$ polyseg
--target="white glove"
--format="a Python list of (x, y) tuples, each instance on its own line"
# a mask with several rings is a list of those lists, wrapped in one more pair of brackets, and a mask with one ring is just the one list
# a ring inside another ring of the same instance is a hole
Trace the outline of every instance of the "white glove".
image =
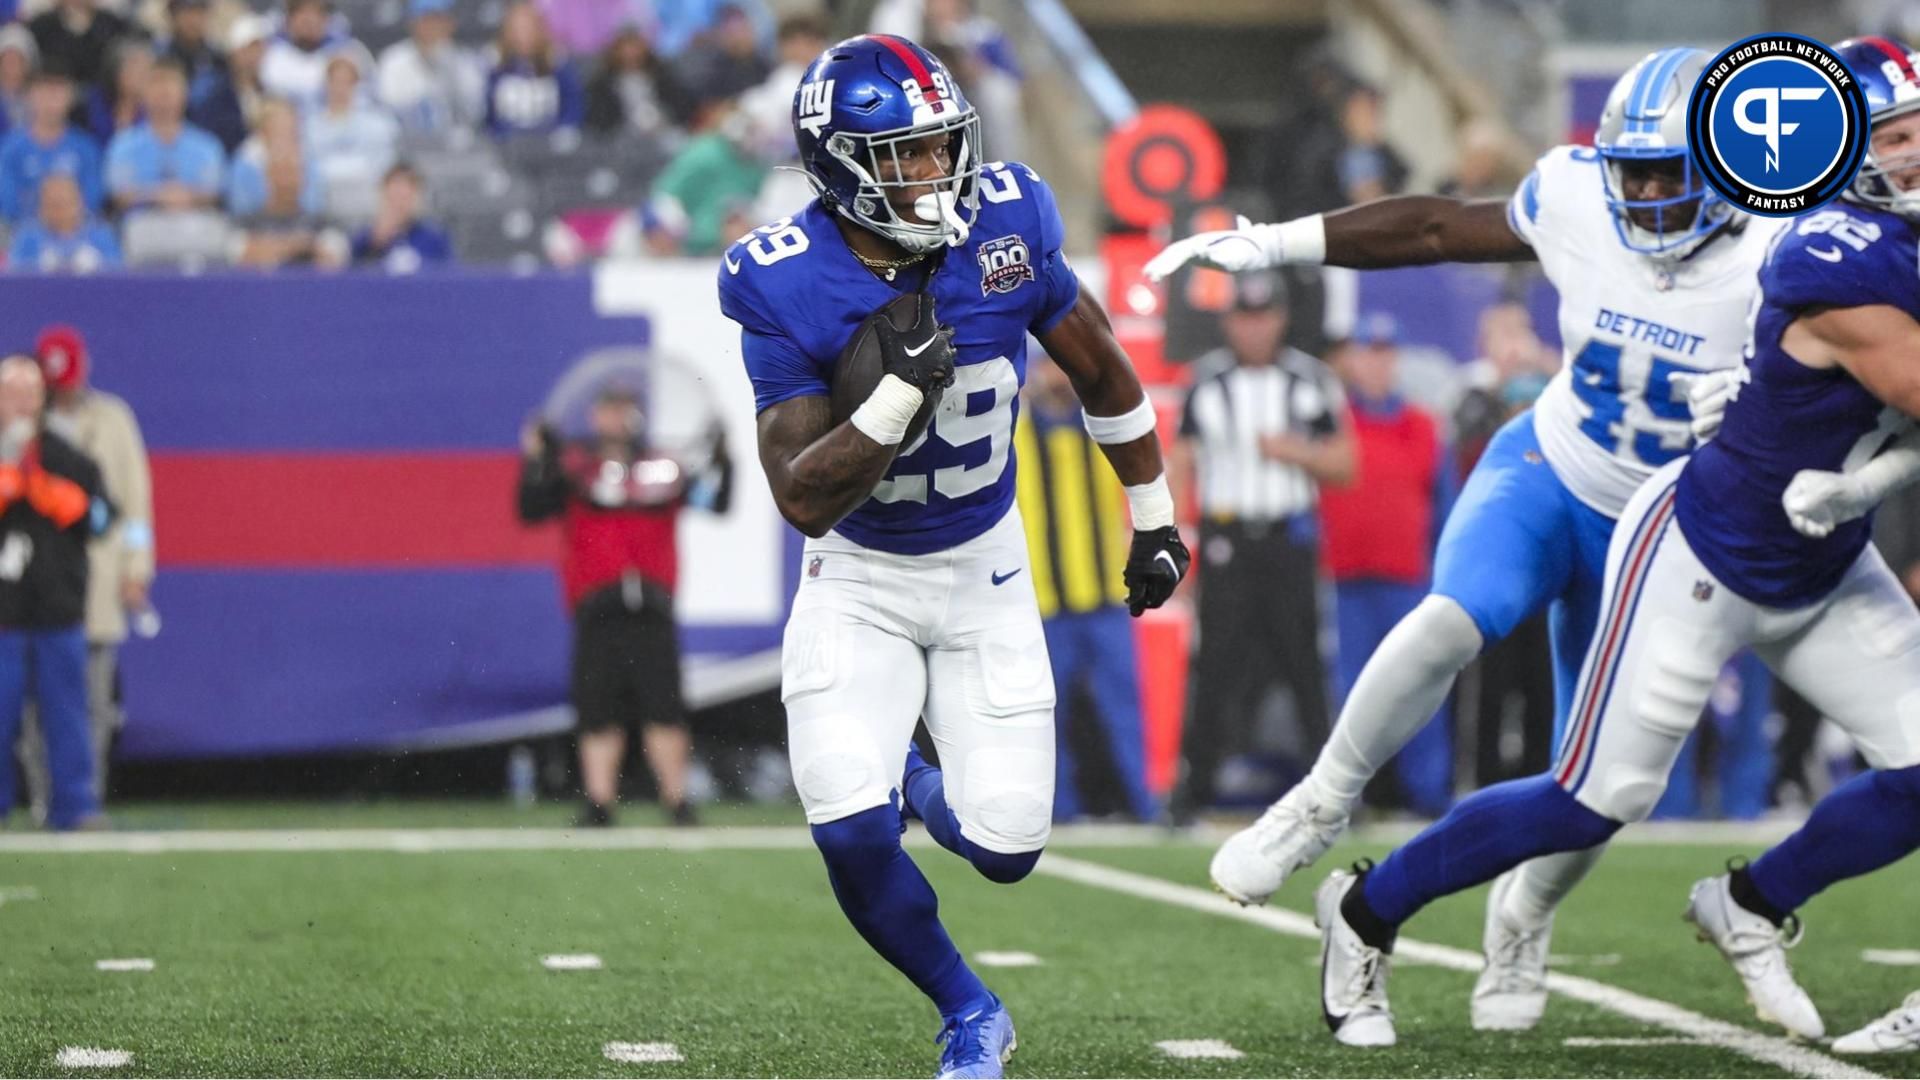
[(1795, 476), (1782, 495), (1782, 505), (1794, 529), (1805, 536), (1818, 539), (1828, 536), (1838, 524), (1861, 517), (1875, 504), (1855, 475), (1821, 470), (1800, 470)]
[(1704, 442), (1712, 438), (1720, 428), (1728, 405), (1736, 396), (1741, 381), (1739, 369), (1724, 369), (1705, 373), (1678, 372), (1669, 376), (1670, 384), (1686, 398), (1691, 418), (1691, 432), (1696, 442)]
[(1269, 267), (1283, 261), (1272, 226), (1257, 226), (1243, 215), (1239, 215), (1236, 229), (1203, 232), (1172, 243), (1151, 259), (1144, 267), (1144, 273), (1151, 282), (1161, 282), (1189, 263), (1229, 272), (1238, 272)]

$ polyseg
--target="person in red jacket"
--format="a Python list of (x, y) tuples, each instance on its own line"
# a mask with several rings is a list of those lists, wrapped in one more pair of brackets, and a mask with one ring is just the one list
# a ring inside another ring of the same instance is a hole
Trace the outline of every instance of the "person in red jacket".
[[(1437, 423), (1429, 414), (1405, 402), (1397, 392), (1397, 329), (1390, 315), (1371, 313), (1360, 319), (1355, 336), (1335, 349), (1332, 363), (1347, 389), (1359, 463), (1357, 484), (1342, 489), (1323, 489), (1321, 501), (1327, 568), (1335, 584), (1338, 637), (1336, 674), (1342, 700), (1382, 639), (1427, 594), (1433, 548), (1455, 488), (1454, 472)], [(1394, 771), (1404, 803), (1420, 813), (1438, 817), (1452, 801), (1452, 756), (1450, 723), (1444, 708), (1395, 758)]]
[(569, 444), (546, 424), (530, 424), (522, 433), (523, 464), (518, 500), (520, 519), (530, 524), (559, 517), (565, 538), (561, 580), (575, 623), (571, 694), (578, 719), (578, 751), (586, 804), (578, 822), (583, 826), (611, 825), (630, 729), (637, 728), (664, 808), (675, 825), (695, 822), (686, 783), (691, 741), (681, 700), (681, 665), (673, 603), (678, 565), (675, 524), (686, 505), (723, 513), (729, 496), (731, 468), (723, 443), (716, 442), (712, 460), (697, 468), (649, 447), (639, 393), (618, 383), (602, 388), (589, 410), (590, 437)]

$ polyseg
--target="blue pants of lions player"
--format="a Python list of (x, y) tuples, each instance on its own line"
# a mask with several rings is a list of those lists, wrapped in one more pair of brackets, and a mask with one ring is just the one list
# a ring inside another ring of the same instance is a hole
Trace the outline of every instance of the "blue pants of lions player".
[(1505, 424), (1492, 440), (1466, 482), (1446, 522), (1436, 551), (1433, 593), (1454, 600), (1474, 622), (1486, 645), (1502, 639), (1542, 607), (1548, 608), (1555, 670), (1555, 743), (1559, 742), (1575, 681), (1596, 622), (1608, 544), (1614, 520), (1580, 501), (1560, 480), (1544, 457), (1528, 411)]
[(0, 631), (0, 749), (0, 820), (4, 820), (15, 801), (12, 748), (18, 735), (26, 697), (31, 693), (36, 702), (52, 780), (47, 822), (56, 829), (71, 828), (100, 810), (95, 786), (87, 698), (87, 645), (83, 628), (73, 628)]
[(1785, 911), (1828, 883), (1885, 865), (1920, 846), (1920, 614), (1875, 549), (1867, 548), (1832, 593), (1818, 603), (1791, 610), (1764, 607), (1735, 594), (1702, 565), (1673, 517), (1678, 461), (1654, 475), (1627, 506), (1610, 546), (1602, 614), (1580, 679), (1559, 760), (1546, 776), (1494, 786), (1465, 799), (1444, 819), (1384, 860), (1366, 880), (1365, 903), (1380, 919), (1396, 924), (1433, 899), (1490, 879), (1527, 858), (1590, 847), (1651, 812), (1723, 666), (1747, 647), (1849, 735), (1875, 772), (1824, 800), (1801, 839), (1754, 882)]
[(805, 544), (801, 581), (783, 643), (782, 695), (787, 709), (789, 752), (795, 783), (837, 898), (860, 935), (951, 1017), (987, 996), (938, 922), (935, 895), (901, 844), (900, 788), (915, 724), (923, 717), (943, 763), (938, 778), (917, 776), (915, 809), (934, 835), (993, 881), (1013, 882), (1030, 871), (1049, 835), (1054, 776), (1053, 682), (1030, 574), (1024, 529), (1015, 510), (985, 534), (947, 551), (915, 556), (878, 553), (833, 534)]

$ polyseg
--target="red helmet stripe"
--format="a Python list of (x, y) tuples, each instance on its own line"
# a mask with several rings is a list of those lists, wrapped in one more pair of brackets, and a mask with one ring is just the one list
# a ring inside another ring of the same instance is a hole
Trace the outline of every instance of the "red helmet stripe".
[(932, 77), (932, 73), (915, 50), (903, 39), (890, 35), (869, 35), (875, 40), (886, 46), (907, 66), (911, 76), (919, 85), (926, 100), (930, 102), (941, 99)]
[(1869, 36), (1864, 39), (1867, 43), (1871, 44), (1896, 63), (1907, 81), (1920, 84), (1920, 75), (1913, 66), (1905, 49), (1885, 37), (1877, 36)]

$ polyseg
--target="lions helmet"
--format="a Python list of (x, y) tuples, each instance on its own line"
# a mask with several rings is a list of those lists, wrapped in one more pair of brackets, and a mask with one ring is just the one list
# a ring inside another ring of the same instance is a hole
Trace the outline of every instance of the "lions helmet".
[[(849, 39), (827, 49), (805, 72), (794, 97), (793, 122), (802, 164), (827, 208), (915, 253), (965, 242), (978, 211), (977, 181), (982, 153), (979, 118), (941, 62), (921, 46), (898, 36), (868, 35)], [(950, 167), (947, 176), (931, 181), (905, 179), (899, 154), (904, 146), (934, 135), (947, 138)], [(932, 190), (916, 199), (912, 220), (897, 213), (887, 197), (890, 191), (908, 188)]]
[[(1679, 47), (1659, 50), (1642, 59), (1616, 82), (1610, 92), (1593, 141), (1602, 162), (1606, 199), (1622, 244), (1634, 251), (1667, 259), (1685, 258), (1736, 216), (1734, 208), (1709, 188), (1691, 162), (1686, 135), (1686, 105), (1692, 89), (1710, 57), (1704, 50)], [(1681, 194), (1661, 199), (1628, 199), (1623, 180), (1630, 162), (1678, 161), (1684, 182)], [(1652, 227), (1635, 220), (1636, 211), (1643, 219), (1651, 214)]]
[[(1920, 109), (1920, 75), (1915, 72), (1920, 60), (1909, 47), (1885, 37), (1871, 36), (1840, 42), (1834, 50), (1854, 74), (1867, 101), (1871, 125), (1877, 128), (1880, 124)], [(1893, 174), (1920, 166), (1920, 141), (1910, 141), (1882, 159), (1871, 143), (1848, 194), (1852, 199), (1910, 217), (1920, 218), (1920, 189), (1905, 191), (1894, 181)]]

